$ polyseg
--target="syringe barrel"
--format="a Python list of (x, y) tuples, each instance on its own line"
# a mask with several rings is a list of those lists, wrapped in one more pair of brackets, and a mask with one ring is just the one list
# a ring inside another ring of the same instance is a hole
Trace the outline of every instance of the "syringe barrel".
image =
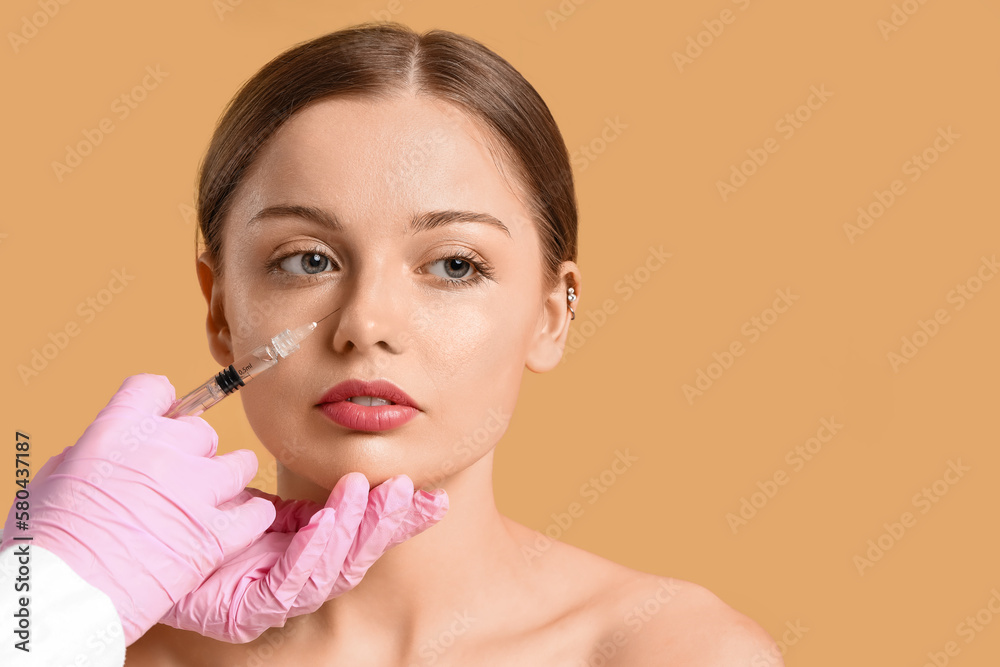
[(182, 415), (197, 416), (277, 363), (279, 359), (285, 358), (299, 349), (298, 343), (312, 332), (317, 326), (314, 321), (293, 331), (287, 329), (276, 335), (266, 344), (260, 346), (237, 360), (201, 386), (175, 402), (164, 415), (171, 418)]
[(258, 375), (276, 364), (280, 358), (274, 351), (269, 344), (265, 344), (248, 353), (232, 364), (236, 372), (244, 384), (252, 380)]
[[(217, 375), (209, 380), (174, 403), (164, 416), (170, 418), (184, 415), (197, 416), (224, 398), (227, 394), (219, 385)], [(222, 372), (228, 371), (234, 367), (230, 366)]]
[(197, 416), (249, 382), (258, 375), (277, 363), (279, 357), (271, 351), (268, 345), (264, 345), (243, 356), (205, 383), (176, 402), (164, 416), (172, 418), (181, 415)]

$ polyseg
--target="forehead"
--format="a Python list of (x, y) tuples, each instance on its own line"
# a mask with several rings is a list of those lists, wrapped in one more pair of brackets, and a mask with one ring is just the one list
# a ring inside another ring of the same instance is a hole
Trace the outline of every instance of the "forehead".
[(300, 204), (327, 208), (344, 220), (383, 226), (382, 232), (401, 231), (416, 212), (452, 209), (486, 212), (503, 221), (515, 239), (532, 228), (516, 181), (490, 151), (490, 138), (468, 115), (453, 105), (423, 96), (406, 95), (384, 99), (355, 97), (326, 98), (310, 104), (287, 120), (266, 143), (240, 188), (245, 196), (235, 197), (234, 214), (236, 224), (244, 224), (258, 209), (277, 204)]

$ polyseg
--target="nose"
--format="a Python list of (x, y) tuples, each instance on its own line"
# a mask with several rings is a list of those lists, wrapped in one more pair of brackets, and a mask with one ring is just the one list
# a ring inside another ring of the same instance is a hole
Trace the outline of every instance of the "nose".
[(387, 351), (397, 353), (401, 350), (401, 335), (406, 307), (402, 281), (394, 279), (379, 263), (364, 270), (355, 272), (354, 276), (343, 282), (338, 290), (340, 304), (339, 315), (334, 317), (335, 327), (332, 345), (337, 353), (346, 353), (355, 348), (360, 351), (366, 351), (376, 347), (383, 347)]

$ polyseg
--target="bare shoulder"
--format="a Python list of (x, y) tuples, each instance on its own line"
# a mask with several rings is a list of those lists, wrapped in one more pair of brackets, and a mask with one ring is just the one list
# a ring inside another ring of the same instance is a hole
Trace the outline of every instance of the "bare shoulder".
[(775, 641), (758, 623), (730, 606), (705, 587), (685, 580), (630, 570), (620, 595), (616, 596), (609, 605), (612, 612), (604, 642), (615, 647), (615, 653), (608, 666), (651, 667), (667, 664), (679, 664), (704, 667), (783, 667), (784, 663)]
[(784, 667), (781, 655), (773, 638), (751, 618), (734, 609), (705, 587), (685, 580), (642, 572), (563, 542), (548, 540), (536, 531), (513, 523), (511, 531), (530, 547), (538, 573), (538, 589), (546, 591), (548, 599), (563, 599), (569, 603), (569, 616), (577, 621), (581, 632), (573, 633), (572, 640), (579, 643), (581, 664), (600, 664), (609, 667), (650, 667), (671, 664), (710, 667)]

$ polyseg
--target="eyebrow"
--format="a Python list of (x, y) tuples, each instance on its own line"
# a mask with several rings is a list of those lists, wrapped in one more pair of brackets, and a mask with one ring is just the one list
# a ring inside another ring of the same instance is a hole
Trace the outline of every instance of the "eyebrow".
[[(495, 227), (511, 237), (509, 230), (500, 220), (489, 214), (477, 212), (448, 209), (418, 213), (409, 222), (407, 230), (410, 234), (433, 229), (456, 223), (482, 223)], [(344, 231), (344, 226), (335, 214), (317, 207), (302, 205), (275, 205), (264, 208), (251, 217), (247, 224), (248, 228), (267, 218), (288, 217), (297, 217), (313, 221), (339, 232)]]

